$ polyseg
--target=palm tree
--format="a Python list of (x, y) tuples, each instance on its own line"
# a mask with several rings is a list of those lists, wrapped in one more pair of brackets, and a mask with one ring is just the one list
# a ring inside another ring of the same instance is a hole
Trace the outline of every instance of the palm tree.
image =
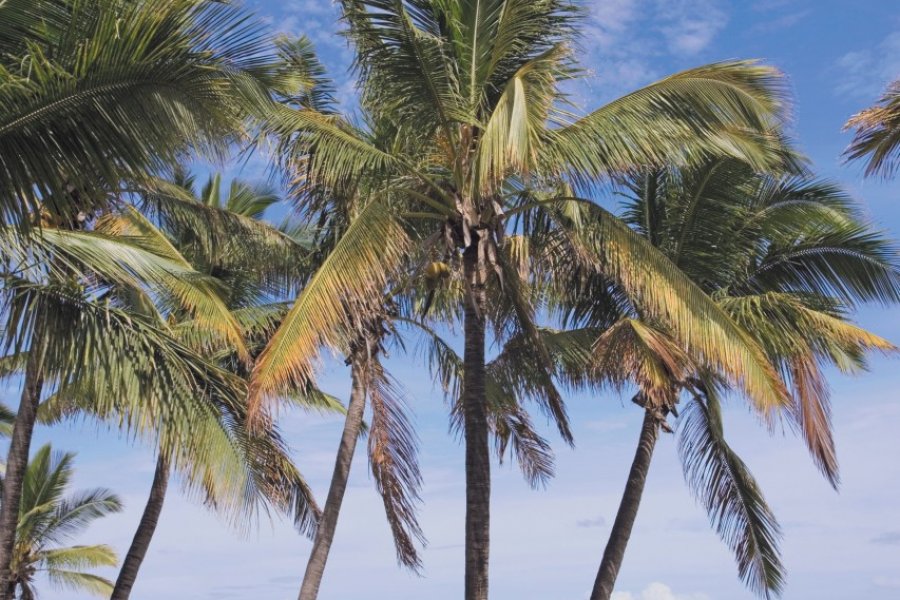
[[(0, 215), (19, 232), (48, 224), (60, 229), (80, 229), (95, 211), (103, 207), (123, 179), (138, 180), (172, 162), (191, 145), (214, 150), (242, 131), (251, 99), (262, 85), (256, 75), (265, 61), (258, 28), (244, 15), (227, 4), (190, 0), (121, 2), (116, 0), (13, 0), (0, 6)], [(22, 300), (39, 316), (14, 313), (15, 325), (5, 331), (16, 338), (16, 351), (28, 348), (23, 390), (9, 451), (3, 494), (6, 501), (0, 511), (0, 583), (8, 581), (17, 510), (37, 406), (50, 371), (60, 365), (48, 366), (47, 361), (64, 358), (50, 340), (58, 331), (49, 326), (54, 314), (45, 303), (73, 299), (71, 289), (40, 289), (9, 280), (20, 277), (19, 269), (31, 264), (26, 244), (40, 244), (32, 234), (10, 242), (5, 254), (8, 308)], [(80, 297), (68, 307), (86, 308), (95, 318), (105, 311), (101, 301)], [(187, 301), (185, 282), (179, 282), (182, 299)], [(71, 271), (59, 281), (73, 282)], [(71, 324), (57, 320), (56, 325), (65, 329)], [(120, 257), (105, 257), (109, 264)], [(126, 319), (118, 322), (129, 329)]]
[[(340, 2), (356, 52), (365, 128), (314, 108), (281, 106), (269, 118), (290, 146), (310, 185), (329, 190), (359, 185), (370, 192), (256, 364), (251, 390), (256, 405), (285, 386), (313, 380), (316, 354), (322, 346), (346, 348), (358, 307), (379, 306), (389, 281), (396, 281), (414, 247), (443, 257), (460, 272), (466, 291), (461, 309), (465, 342), (462, 397), (467, 472), (466, 599), (484, 600), (488, 586), (490, 469), (485, 347), (489, 324), (499, 312), (489, 288), (502, 286), (509, 301), (506, 324), (494, 322), (497, 332), (522, 331), (541, 349), (525, 279), (514, 272), (505, 236), (516, 221), (543, 219), (557, 224), (560, 249), (565, 243), (583, 259), (621, 283), (627, 293), (647, 304), (641, 308), (675, 324), (679, 337), (726, 365), (734, 380), (743, 379), (759, 400), (774, 406), (784, 399), (778, 380), (753, 343), (739, 334), (730, 318), (674, 270), (655, 251), (593, 202), (580, 223), (565, 217), (583, 203), (566, 182), (585, 190), (614, 173), (639, 166), (691, 161), (722, 151), (742, 156), (762, 167), (781, 161), (780, 140), (768, 133), (779, 123), (782, 104), (777, 72), (749, 61), (716, 64), (677, 74), (580, 117), (569, 112), (559, 83), (579, 78), (572, 52), (579, 25), (574, 3), (563, 1), (490, 0), (450, 2), (347, 0)], [(571, 438), (561, 397), (551, 383), (548, 354), (542, 351), (542, 397), (566, 440)], [(540, 199), (515, 192), (523, 183), (546, 194)], [(382, 139), (387, 131), (391, 144), (372, 144), (373, 134)]]
[[(867, 350), (893, 351), (892, 344), (849, 323), (847, 310), (862, 301), (898, 302), (900, 295), (896, 249), (862, 219), (851, 201), (838, 187), (803, 176), (781, 178), (757, 175), (746, 165), (732, 160), (718, 160), (696, 169), (655, 171), (632, 178), (627, 185), (628, 200), (624, 218), (714, 298), (732, 318), (758, 342), (793, 394), (785, 418), (803, 435), (814, 461), (835, 488), (838, 482), (837, 463), (831, 432), (827, 387), (822, 366), (833, 365), (847, 373), (864, 368)], [(785, 576), (778, 549), (779, 526), (748, 469), (725, 441), (719, 403), (722, 392), (730, 386), (698, 356), (686, 352), (656, 321), (595, 295), (597, 315), (580, 298), (570, 311), (608, 320), (611, 307), (624, 314), (594, 341), (594, 377), (620, 385), (631, 382), (639, 388), (634, 402), (644, 408), (645, 416), (634, 461), (591, 596), (592, 600), (609, 599), (637, 514), (659, 430), (672, 431), (666, 421), (670, 414), (678, 415), (679, 397), (686, 391), (691, 400), (679, 419), (679, 449), (689, 486), (710, 514), (710, 521), (736, 556), (741, 578), (753, 591), (768, 597), (781, 591)]]
[[(234, 181), (228, 198), (220, 198), (219, 176), (212, 177), (199, 198), (193, 194), (192, 179), (177, 173), (177, 185), (159, 180), (148, 182), (138, 206), (159, 221), (161, 230), (132, 206), (100, 217), (93, 233), (114, 238), (142, 238), (141, 242), (207, 278), (215, 273), (233, 318), (250, 348), (263, 342), (272, 321), (284, 313), (281, 303), (267, 304), (263, 300), (278, 291), (278, 280), (288, 281), (307, 251), (283, 234), (253, 219), (278, 199), (272, 192)], [(159, 454), (150, 496), (112, 593), (112, 598), (128, 598), (155, 530), (162, 508), (172, 465), (186, 475), (189, 484), (200, 491), (208, 504), (243, 522), (260, 505), (268, 505), (293, 517), (301, 532), (312, 533), (319, 511), (305, 482), (291, 462), (274, 425), (248, 430), (243, 405), (225, 405), (202, 421), (196, 419), (186, 440), (179, 428), (162, 420), (150, 434), (159, 437)], [(232, 339), (217, 332), (189, 311), (170, 311), (166, 318), (153, 304), (127, 290), (111, 289), (109, 295), (116, 296), (138, 317), (145, 315), (168, 324), (172, 337), (240, 377), (246, 375), (246, 364)], [(45, 421), (59, 420), (77, 410), (118, 424), (122, 419), (117, 405), (90, 387), (73, 381), (65, 393), (54, 396), (41, 407)], [(295, 396), (296, 402), (306, 407), (333, 409), (336, 403), (316, 390)], [(169, 396), (157, 398), (145, 396), (134, 400), (148, 413), (155, 402), (169, 402)]]
[[(417, 463), (417, 441), (406, 412), (406, 403), (402, 394), (382, 365), (381, 358), (395, 333), (393, 325), (398, 307), (396, 297), (408, 286), (395, 279), (383, 295), (366, 304), (342, 298), (337, 302), (349, 301), (354, 309), (344, 324), (349, 334), (339, 347), (350, 369), (351, 391), (333, 474), (301, 586), (300, 598), (316, 598), (321, 584), (347, 486), (356, 444), (363, 434), (368, 434), (369, 465), (390, 526), (399, 563), (416, 571), (421, 565), (416, 545), (424, 540), (415, 515), (421, 481)], [(296, 161), (293, 133), (279, 138), (278, 155), (282, 162), (279, 167), (292, 194), (291, 200), (304, 222), (316, 224), (306, 230), (312, 251), (307, 264), (310, 276), (305, 285), (317, 285), (322, 263), (334, 260), (332, 252), (340, 240), (339, 252), (352, 243), (353, 234), (347, 235), (355, 214), (364, 209), (370, 189), (365, 184), (330, 187), (315, 184), (305, 177), (306, 160)], [(280, 61), (275, 98), (285, 107), (315, 112), (326, 119), (335, 117), (334, 87), (308, 39), (279, 38), (277, 42)], [(366, 429), (363, 420), (368, 404), (371, 408), (371, 419)], [(371, 136), (370, 142), (378, 146), (388, 137)], [(285, 386), (279, 393), (290, 392), (292, 386)]]
[(866, 176), (877, 175), (889, 177), (894, 175), (900, 163), (900, 79), (890, 84), (876, 105), (857, 114), (850, 119), (845, 126), (845, 130), (854, 130), (854, 138), (844, 156), (849, 160), (868, 159), (865, 171)]
[(94, 489), (66, 496), (73, 472), (74, 453), (53, 453), (49, 444), (39, 449), (29, 463), (26, 474), (17, 527), (9, 594), (13, 596), (17, 587), (23, 600), (36, 599), (35, 578), (39, 573), (45, 575), (53, 585), (108, 598), (113, 583), (102, 577), (86, 571), (91, 568), (116, 566), (117, 558), (113, 549), (105, 545), (93, 545), (59, 546), (86, 529), (97, 519), (121, 511), (122, 505), (118, 497), (106, 489)]

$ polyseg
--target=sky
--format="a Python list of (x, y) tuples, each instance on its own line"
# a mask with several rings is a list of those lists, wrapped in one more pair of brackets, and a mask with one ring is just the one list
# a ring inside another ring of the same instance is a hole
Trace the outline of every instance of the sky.
[[(895, 0), (598, 0), (591, 2), (581, 52), (592, 79), (572, 92), (586, 110), (672, 72), (721, 59), (760, 58), (784, 71), (793, 97), (791, 131), (821, 176), (838, 180), (857, 197), (874, 223), (900, 238), (900, 182), (862, 180), (860, 166), (844, 165), (839, 157), (850, 139), (841, 126), (852, 114), (873, 102), (887, 81), (900, 75), (900, 4)], [(787, 431), (766, 432), (737, 400), (725, 410), (726, 435), (757, 477), (784, 530), (783, 551), (788, 577), (784, 599), (842, 600), (853, 597), (883, 600), (900, 598), (900, 416), (898, 359), (878, 356), (866, 375), (832, 378), (835, 429), (842, 472), (841, 492), (835, 493), (818, 474), (800, 442)], [(571, 450), (555, 438), (556, 476), (544, 490), (531, 491), (513, 465), (495, 465), (492, 504), (491, 597), (525, 600), (587, 599), (632, 458), (642, 415), (623, 393), (569, 398), (577, 449)], [(424, 483), (421, 521), (428, 540), (421, 577), (397, 568), (388, 528), (360, 445), (320, 597), (324, 600), (374, 598), (448, 600), (462, 597), (464, 492), (463, 451), (458, 439), (447, 430), (447, 406), (417, 356), (396, 355), (387, 364), (408, 395), (419, 436)], [(170, 489), (159, 528), (131, 598), (138, 600), (295, 598), (311, 544), (281, 520), (263, 521), (253, 533), (243, 534), (180, 493), (176, 483)], [(664, 436), (657, 449), (638, 519), (614, 596), (615, 600), (725, 600), (753, 598), (740, 584), (731, 554), (710, 529), (704, 512), (692, 499), (684, 483), (671, 436)], [(152, 449), (121, 440), (116, 432), (83, 423), (38, 429), (36, 445), (52, 440), (56, 448), (77, 452), (75, 488), (111, 487), (123, 498), (127, 510), (94, 525), (79, 542), (111, 544), (124, 556), (140, 516), (153, 474)], [(351, 56), (338, 32), (336, 12), (328, 0), (256, 0), (246, 3), (280, 32), (309, 35), (337, 79), (343, 105), (352, 106), (353, 88), (345, 72)], [(342, 424), (340, 418), (284, 413), (283, 427), (298, 464), (321, 499), (326, 492)], [(895, 310), (869, 307), (860, 312), (858, 322), (900, 345), (900, 321)], [(347, 373), (331, 361), (322, 374), (322, 388), (346, 399)], [(79, 596), (43, 588), (45, 600), (71, 600)], [(15, 406), (18, 391), (13, 384), (0, 391), (4, 400)]]

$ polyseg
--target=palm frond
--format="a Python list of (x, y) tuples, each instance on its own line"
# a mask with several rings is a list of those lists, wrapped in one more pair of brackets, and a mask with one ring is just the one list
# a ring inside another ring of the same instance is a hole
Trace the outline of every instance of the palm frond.
[(876, 105), (853, 116), (845, 126), (845, 130), (854, 130), (854, 138), (843, 155), (850, 161), (863, 159), (867, 161), (865, 171), (866, 176), (879, 175), (890, 178), (900, 165), (900, 81), (894, 81), (888, 87)]
[(47, 571), (47, 576), (52, 585), (60, 589), (66, 589), (78, 592), (82, 592), (103, 598), (107, 597), (113, 592), (113, 582), (103, 577), (97, 575), (62, 569), (52, 569)]
[(1, 211), (5, 221), (25, 226), (40, 201), (54, 213), (69, 217), (80, 211), (90, 212), (105, 203), (101, 192), (116, 188), (122, 179), (138, 179), (148, 172), (157, 172), (174, 163), (187, 148), (222, 150), (227, 137), (239, 135), (247, 112), (244, 89), (261, 86), (247, 73), (264, 55), (262, 31), (246, 14), (228, 3), (199, 3), (189, 0), (136, 2), (124, 5), (114, 0), (69, 0), (65, 2), (38, 2), (24, 9), (19, 2), (5, 4), (4, 13), (16, 22), (26, 17), (49, 18), (45, 28), (26, 26), (23, 38), (3, 48), (0, 75), (0, 160), (6, 166), (0, 176)]
[(778, 546), (781, 535), (780, 527), (746, 466), (725, 441), (718, 398), (712, 393), (707, 393), (704, 398), (696, 397), (682, 413), (679, 431), (678, 447), (687, 483), (695, 496), (706, 509), (712, 524), (719, 535), (735, 555), (740, 577), (751, 590), (763, 597), (779, 596), (784, 587), (785, 571)]
[(46, 550), (39, 552), (39, 559), (43, 568), (49, 571), (63, 569), (81, 569), (108, 566), (116, 566), (118, 558), (113, 548), (105, 545), (95, 545), (91, 546), (76, 546)]
[(379, 362), (373, 358), (366, 365), (366, 385), (372, 410), (372, 419), (369, 430), (368, 441), (369, 463), (378, 490), (383, 500), (388, 521), (392, 531), (398, 560), (403, 565), (418, 572), (422, 563), (415, 543), (423, 544), (425, 540), (416, 514), (422, 480), (418, 465), (418, 441), (407, 415), (405, 403)]
[(618, 99), (585, 117), (559, 129), (548, 131), (544, 156), (546, 162), (588, 178), (626, 172), (650, 165), (695, 163), (711, 155), (735, 156), (763, 168), (782, 166), (784, 158), (782, 139), (767, 133), (783, 118), (785, 95), (780, 74), (775, 69), (750, 61), (734, 61), (711, 64), (679, 73)]
[(726, 374), (738, 386), (744, 389), (760, 413), (766, 415), (787, 404), (788, 396), (783, 384), (755, 340), (661, 252), (603, 208), (589, 202), (562, 200), (559, 211), (547, 210), (556, 225), (553, 253), (554, 263), (565, 285), (580, 278), (582, 272), (596, 272), (613, 280), (645, 318), (653, 319), (695, 360)]
[(291, 384), (302, 386), (313, 380), (314, 362), (322, 346), (338, 349), (352, 327), (353, 316), (371, 305), (379, 305), (389, 276), (405, 255), (409, 242), (405, 231), (387, 207), (375, 200), (363, 209), (302, 291), (288, 314), (258, 359), (253, 372), (251, 387), (251, 400), (257, 410), (264, 396), (278, 392)]

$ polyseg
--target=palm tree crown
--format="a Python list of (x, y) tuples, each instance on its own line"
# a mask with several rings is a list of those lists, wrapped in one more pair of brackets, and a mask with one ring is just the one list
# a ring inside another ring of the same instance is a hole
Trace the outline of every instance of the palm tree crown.
[(12, 567), (15, 586), (19, 587), (22, 599), (31, 600), (38, 597), (35, 587), (35, 577), (40, 574), (47, 577), (54, 586), (107, 597), (112, 589), (112, 583), (103, 577), (87, 572), (91, 568), (116, 566), (117, 558), (113, 549), (105, 545), (88, 545), (64, 546), (67, 541), (81, 534), (95, 520), (122, 510), (122, 504), (117, 496), (105, 489), (94, 489), (67, 496), (73, 470), (74, 454), (53, 452), (49, 444), (39, 449), (29, 463), (21, 502)]

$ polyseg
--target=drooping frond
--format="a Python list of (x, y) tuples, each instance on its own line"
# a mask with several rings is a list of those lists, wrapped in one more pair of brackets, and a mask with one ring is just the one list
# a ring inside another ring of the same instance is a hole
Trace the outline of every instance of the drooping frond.
[[(564, 401), (553, 380), (557, 370), (552, 356), (537, 325), (535, 310), (529, 297), (527, 281), (523, 280), (519, 271), (514, 266), (504, 247), (497, 250), (496, 259), (502, 276), (501, 283), (504, 293), (504, 299), (511, 305), (516, 329), (522, 332), (522, 340), (528, 349), (520, 348), (520, 353), (529, 355), (525, 362), (533, 366), (526, 375), (521, 363), (506, 373), (512, 377), (521, 374), (529, 381), (523, 392), (531, 396), (554, 421), (563, 439), (571, 445), (574, 441), (570, 427)], [(501, 363), (511, 367), (509, 363)]]
[(4, 244), (4, 256), (14, 264), (35, 264), (47, 269), (51, 277), (66, 280), (73, 274), (94, 274), (105, 281), (142, 294), (149, 292), (169, 310), (185, 310), (211, 330), (218, 331), (246, 358), (246, 351), (238, 326), (221, 297), (221, 284), (213, 278), (196, 272), (157, 230), (134, 212), (127, 219), (129, 230), (122, 230), (124, 221), (111, 218), (101, 224), (99, 232), (67, 231), (47, 228), (38, 233), (23, 235), (8, 227), (0, 231)]
[(712, 524), (719, 535), (735, 555), (740, 577), (751, 590), (763, 597), (779, 596), (784, 586), (785, 572), (778, 546), (781, 535), (780, 528), (771, 510), (766, 503), (758, 486), (746, 466), (725, 441), (719, 402), (714, 394), (706, 394), (704, 398), (697, 397), (684, 409), (680, 421), (678, 445), (686, 480), (694, 495), (706, 509)]
[(62, 569), (48, 569), (47, 576), (52, 585), (60, 589), (67, 589), (78, 592), (83, 592), (103, 598), (109, 597), (113, 590), (113, 582), (101, 576), (87, 573)]
[(56, 332), (49, 340), (45, 374), (48, 384), (54, 384), (60, 396), (82, 399), (92, 404), (92, 410), (98, 414), (114, 414), (122, 428), (135, 433), (153, 433), (162, 422), (172, 434), (188, 439), (195, 433), (192, 429), (223, 405), (232, 406), (240, 404), (246, 389), (238, 379), (210, 363), (180, 344), (156, 325), (103, 302), (97, 302), (83, 296), (83, 291), (59, 286), (38, 286), (7, 281), (3, 309), (8, 317), (4, 348), (17, 348), (29, 338), (35, 319), (43, 319), (48, 330)]
[[(521, 402), (539, 393), (546, 381), (539, 375), (537, 385), (527, 377), (540, 369), (525, 361), (528, 345), (521, 336), (508, 343), (501, 354), (486, 367), (486, 391), (489, 427), (494, 440), (494, 446), (501, 463), (509, 451), (517, 462), (524, 476), (532, 487), (544, 486), (553, 475), (554, 458), (551, 446), (534, 428), (530, 417)], [(420, 349), (433, 377), (440, 383), (445, 396), (451, 404), (451, 428), (460, 433), (464, 426), (461, 409), (460, 394), (463, 371), (463, 359), (435, 332), (421, 323), (400, 320), (415, 327), (425, 335)], [(581, 345), (560, 343), (555, 338), (557, 334), (541, 331), (545, 343), (551, 350), (551, 355), (560, 365), (560, 372), (571, 367), (570, 372), (582, 372), (587, 353)], [(557, 346), (563, 346), (567, 349), (557, 353)], [(574, 360), (569, 352), (574, 352), (578, 358)], [(561, 332), (557, 335), (565, 335), (569, 332)]]
[(372, 416), (368, 437), (369, 464), (379, 492), (382, 497), (388, 521), (392, 531), (399, 563), (417, 572), (421, 567), (421, 560), (416, 545), (426, 542), (416, 514), (422, 480), (418, 464), (418, 440), (407, 415), (405, 403), (379, 362), (375, 359), (370, 359), (366, 367), (366, 387), (372, 409)]
[(786, 414), (803, 435), (814, 461), (833, 486), (838, 484), (838, 467), (831, 427), (829, 391), (821, 366), (831, 364), (846, 372), (853, 372), (864, 367), (866, 354), (873, 351), (885, 353), (897, 351), (895, 347), (888, 341), (848, 322), (829, 305), (819, 309), (808, 306), (810, 299), (799, 295), (771, 292), (761, 295), (723, 298), (719, 303), (738, 323), (752, 333), (792, 387), (792, 408)]

